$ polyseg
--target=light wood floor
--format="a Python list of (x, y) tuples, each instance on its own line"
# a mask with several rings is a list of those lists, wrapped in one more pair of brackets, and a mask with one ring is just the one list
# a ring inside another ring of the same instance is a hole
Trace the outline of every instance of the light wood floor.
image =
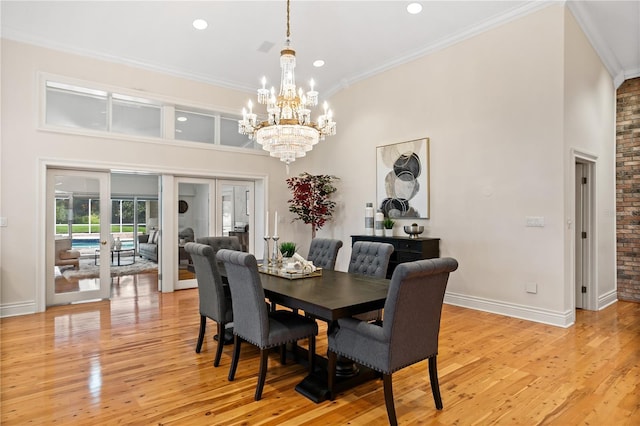
[[(305, 369), (291, 362), (281, 367), (276, 354), (271, 357), (262, 402), (253, 402), (259, 352), (245, 344), (234, 383), (226, 381), (232, 347), (226, 345), (219, 368), (212, 367), (214, 323), (210, 325), (201, 355), (194, 352), (199, 322), (197, 290), (184, 290), (169, 294), (157, 293), (155, 275), (120, 277), (114, 284), (113, 301), (51, 308), (46, 313), (1, 319), (1, 361), (0, 424), (5, 425), (44, 424), (102, 425), (123, 424), (158, 425), (385, 425), (387, 421), (380, 379), (338, 395), (335, 401), (315, 404), (295, 392), (294, 385), (305, 376)], [(640, 425), (640, 304), (619, 302), (600, 312), (578, 311), (576, 326), (565, 329), (445, 305), (440, 336), (439, 369), (444, 410), (435, 410), (429, 386), (426, 361), (394, 374), (395, 403), (400, 424), (467, 425), (501, 424), (506, 425)], [(326, 353), (325, 326), (321, 327), (317, 353)]]

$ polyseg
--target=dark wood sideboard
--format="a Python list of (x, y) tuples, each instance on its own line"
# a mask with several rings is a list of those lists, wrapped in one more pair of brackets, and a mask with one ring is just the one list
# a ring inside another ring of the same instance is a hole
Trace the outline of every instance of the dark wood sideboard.
[(357, 241), (370, 241), (391, 243), (394, 247), (394, 251), (391, 255), (386, 277), (391, 278), (393, 272), (398, 264), (413, 261), (432, 258), (440, 258), (439, 245), (440, 238), (414, 238), (397, 236), (391, 237), (376, 236), (356, 235), (352, 235), (352, 245)]

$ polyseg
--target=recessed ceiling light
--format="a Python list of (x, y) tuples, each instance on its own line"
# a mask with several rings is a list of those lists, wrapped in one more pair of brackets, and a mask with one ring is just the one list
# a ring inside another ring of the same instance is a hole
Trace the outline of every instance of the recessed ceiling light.
[(183, 116), (179, 116), (178, 118), (177, 116), (177, 121), (182, 122), (183, 122), (187, 121), (187, 117)]
[(313, 66), (316, 67), (320, 67), (324, 66), (325, 62), (324, 60), (316, 60), (313, 62)]
[(199, 30), (203, 30), (207, 28), (208, 26), (208, 22), (203, 19), (197, 19), (193, 21), (193, 27)]
[(408, 13), (413, 14), (417, 14), (421, 12), (422, 10), (422, 5), (418, 3), (410, 3), (407, 7), (407, 9)]

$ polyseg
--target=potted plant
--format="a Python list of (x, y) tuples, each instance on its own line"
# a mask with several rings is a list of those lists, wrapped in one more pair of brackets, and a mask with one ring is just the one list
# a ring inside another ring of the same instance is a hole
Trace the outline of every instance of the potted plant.
[(281, 253), (284, 258), (289, 258), (293, 256), (296, 251), (296, 244), (293, 242), (282, 242), (279, 247)]
[(297, 177), (293, 177), (286, 179), (287, 185), (292, 192), (292, 199), (288, 200), (289, 206), (289, 211), (298, 215), (294, 220), (301, 220), (306, 224), (311, 224), (312, 228), (312, 238), (316, 238), (316, 231), (320, 229), (327, 221), (331, 220), (336, 203), (328, 198), (338, 189), (333, 184), (337, 177), (329, 175), (314, 175), (304, 172)]
[(383, 221), (384, 233), (385, 237), (392, 237), (393, 235), (393, 227), (395, 223), (395, 221), (389, 217), (385, 217)]

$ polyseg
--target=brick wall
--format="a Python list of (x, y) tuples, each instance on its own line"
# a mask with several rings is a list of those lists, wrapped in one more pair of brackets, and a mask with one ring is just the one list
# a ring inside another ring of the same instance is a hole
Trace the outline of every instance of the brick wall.
[(625, 81), (617, 90), (616, 137), (616, 175), (617, 235), (617, 293), (619, 299), (640, 302), (640, 78), (636, 78)]

